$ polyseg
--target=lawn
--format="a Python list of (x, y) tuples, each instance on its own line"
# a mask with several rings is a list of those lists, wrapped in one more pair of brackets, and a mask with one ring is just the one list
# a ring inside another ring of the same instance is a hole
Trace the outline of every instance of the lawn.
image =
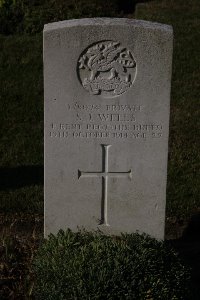
[(199, 213), (200, 205), (199, 189), (200, 183), (200, 172), (199, 174), (200, 160), (199, 144), (200, 114), (199, 98), (200, 84), (199, 78), (200, 72), (200, 2), (197, 0), (180, 0), (170, 1), (165, 0), (161, 1), (153, 1), (146, 5), (138, 5), (136, 13), (136, 17), (141, 19), (154, 21), (162, 23), (171, 24), (174, 30), (174, 44), (173, 67), (171, 97), (170, 137), (169, 146), (168, 179), (167, 196), (167, 217), (171, 218), (184, 219), (192, 215), (195, 211)]
[[(43, 207), (43, 191), (42, 187), (43, 179), (41, 175), (41, 171), (43, 167), (43, 85), (42, 62), (42, 34), (38, 34), (31, 36), (27, 35), (18, 35), (0, 36), (0, 46), (1, 44), (0, 60), (1, 70), (0, 68), (1, 96), (1, 127), (0, 125), (1, 135), (0, 160), (1, 166), (0, 172), (2, 179), (0, 186), (1, 208), (1, 212), (38, 212), (42, 213)], [(38, 176), (41, 180), (35, 184), (35, 180), (39, 181)]]
[[(3, 294), (0, 293), (0, 299), (23, 299), (25, 293), (27, 298), (31, 298), (34, 280), (30, 265), (42, 234), (43, 202), (43, 94), (42, 39), (41, 31), (43, 23), (68, 18), (103, 16), (129, 17), (164, 23), (172, 25), (174, 30), (174, 47), (171, 104), (169, 153), (166, 221), (166, 238), (176, 239), (182, 235), (183, 230), (187, 227), (191, 217), (196, 215), (190, 241), (174, 241), (173, 244), (183, 257), (193, 268), (193, 274), (194, 282), (200, 279), (198, 254), (200, 249), (198, 236), (200, 208), (199, 188), (200, 184), (200, 175), (198, 171), (200, 166), (199, 138), (200, 118), (199, 98), (200, 82), (200, 0), (160, 0), (138, 5), (135, 14), (133, 12), (134, 6), (129, 0), (123, 5), (118, 1), (111, 1), (104, 6), (100, 0), (92, 1), (80, 0), (76, 2), (69, 0), (65, 7), (62, 0), (52, 0), (48, 2), (34, 1), (35, 5), (30, 8), (18, 8), (17, 15), (10, 8), (9, 12), (16, 22), (5, 23), (5, 15), (0, 15), (0, 24), (7, 24), (0, 36), (0, 80), (1, 84), (0, 95), (1, 118), (0, 123), (1, 142), (0, 147), (0, 197), (1, 229), (2, 241), (0, 249), (2, 256), (1, 268), (2, 272), (0, 284), (3, 288)], [(14, 275), (8, 272), (17, 264), (20, 272)]]

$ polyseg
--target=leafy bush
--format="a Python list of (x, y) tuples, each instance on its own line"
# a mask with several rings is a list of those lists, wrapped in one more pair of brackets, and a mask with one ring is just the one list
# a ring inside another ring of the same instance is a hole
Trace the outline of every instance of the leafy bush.
[(124, 235), (120, 237), (112, 237), (104, 236), (99, 233), (94, 234), (84, 232), (72, 233), (69, 229), (67, 232), (59, 231), (58, 236), (50, 235), (41, 247), (35, 260), (34, 265), (37, 280), (35, 293), (37, 299), (53, 300), (76, 299), (138, 299), (136, 300), (152, 299), (173, 300), (190, 299), (189, 292), (190, 274), (188, 269), (184, 267), (175, 253), (170, 247), (147, 236), (138, 234)]
[(24, 18), (25, 12), (23, 3), (21, 0), (17, 1), (13, 0), (0, 0), (0, 33), (6, 34), (10, 34), (15, 32), (22, 31), (23, 20)]
[(134, 9), (134, 5), (138, 1), (134, 0), (127, 0), (123, 1), (119, 0), (112, 0), (108, 1), (98, 0), (30, 0), (0, 0), (0, 33), (5, 34), (19, 33), (23, 32), (30, 33), (34, 33), (42, 31), (44, 24), (67, 19), (89, 17), (107, 17), (120, 16), (122, 11), (127, 13)]

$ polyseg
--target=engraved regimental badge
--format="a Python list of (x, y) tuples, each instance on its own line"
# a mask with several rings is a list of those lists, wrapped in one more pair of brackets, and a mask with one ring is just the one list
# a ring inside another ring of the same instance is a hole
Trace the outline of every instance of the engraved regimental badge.
[(115, 97), (120, 95), (126, 92), (132, 85), (135, 79), (136, 73), (136, 62), (131, 52), (120, 44), (120, 42), (110, 41), (103, 41), (92, 45), (85, 50), (80, 56), (78, 61), (78, 65), (77, 67), (79, 79), (82, 85), (90, 94), (99, 95), (109, 98)]

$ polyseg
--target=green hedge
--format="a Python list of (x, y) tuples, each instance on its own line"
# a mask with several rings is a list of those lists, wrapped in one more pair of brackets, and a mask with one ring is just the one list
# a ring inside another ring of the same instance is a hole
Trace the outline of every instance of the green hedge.
[(60, 231), (57, 236), (51, 235), (49, 237), (40, 248), (34, 263), (36, 275), (36, 286), (35, 291), (36, 299), (54, 300), (75, 299), (114, 299), (112, 300), (123, 299), (137, 300), (152, 299), (171, 300), (192, 299), (190, 295), (190, 273), (188, 269), (184, 267), (180, 260), (173, 250), (168, 246), (145, 235), (134, 234), (117, 237), (110, 237), (102, 235), (99, 233), (94, 234), (83, 232), (73, 233), (69, 230), (66, 232)]
[(68, 19), (88, 17), (111, 17), (122, 16), (122, 13), (129, 13), (133, 11), (136, 3), (139, 0), (111, 0), (107, 1), (101, 0), (0, 0), (0, 34), (9, 34), (26, 32), (27, 33), (34, 33), (42, 31), (44, 24), (57, 21)]

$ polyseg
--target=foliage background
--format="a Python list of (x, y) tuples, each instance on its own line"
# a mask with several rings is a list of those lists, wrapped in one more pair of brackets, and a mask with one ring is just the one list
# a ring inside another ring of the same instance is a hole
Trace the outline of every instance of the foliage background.
[(44, 23), (73, 18), (102, 16), (138, 18), (172, 25), (174, 29), (174, 49), (172, 83), (169, 152), (166, 221), (166, 238), (175, 240), (171, 242), (180, 253), (185, 261), (192, 266), (192, 272), (194, 286), (198, 286), (200, 275), (200, 261), (199, 257), (200, 245), (200, 199), (199, 195), (200, 179), (199, 169), (200, 165), (200, 144), (199, 133), (200, 111), (199, 107), (200, 69), (200, 0), (158, 0), (139, 5), (134, 13), (135, 3), (144, 1), (124, 0), (48, 0), (0, 0), (0, 144), (0, 230), (1, 238), (0, 253), (1, 257), (0, 268), (0, 299), (23, 299), (24, 295), (31, 298), (34, 284), (34, 274), (31, 268), (31, 263), (39, 242), (42, 238), (43, 202), (43, 78), (42, 55), (42, 31)]

